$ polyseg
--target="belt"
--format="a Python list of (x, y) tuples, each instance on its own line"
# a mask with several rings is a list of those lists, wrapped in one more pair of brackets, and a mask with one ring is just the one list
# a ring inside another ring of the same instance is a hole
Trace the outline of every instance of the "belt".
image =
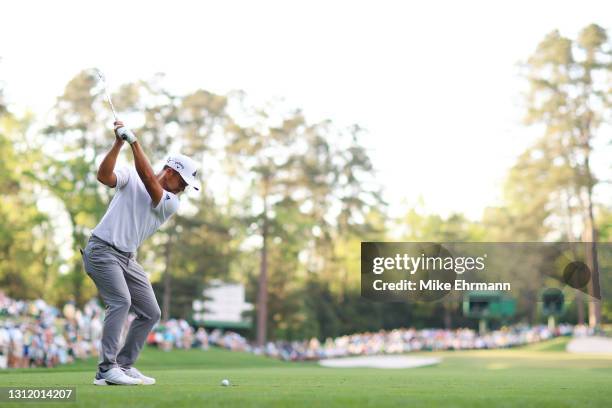
[(129, 258), (133, 258), (134, 252), (128, 252), (120, 250), (110, 243), (109, 243), (95, 235), (92, 234), (91, 239), (98, 241), (103, 244), (110, 247), (119, 253)]

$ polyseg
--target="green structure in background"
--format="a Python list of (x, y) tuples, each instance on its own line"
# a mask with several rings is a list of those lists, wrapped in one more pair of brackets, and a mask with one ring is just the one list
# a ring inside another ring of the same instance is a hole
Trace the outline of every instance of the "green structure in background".
[(553, 330), (556, 324), (555, 319), (563, 314), (564, 310), (565, 301), (565, 297), (563, 293), (560, 289), (556, 288), (548, 288), (541, 292), (540, 296), (542, 304), (541, 309), (543, 315), (548, 317), (548, 325), (549, 329)]
[(504, 293), (496, 291), (473, 291), (465, 293), (463, 301), (463, 314), (467, 317), (479, 319), (479, 332), (484, 333), (487, 329), (487, 321), (495, 319), (507, 319), (514, 316), (516, 312), (516, 302), (514, 299), (507, 297)]

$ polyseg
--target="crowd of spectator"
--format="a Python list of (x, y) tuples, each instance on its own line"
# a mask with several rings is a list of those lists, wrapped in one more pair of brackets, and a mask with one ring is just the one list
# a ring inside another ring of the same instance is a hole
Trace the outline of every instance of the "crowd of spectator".
[[(315, 338), (302, 341), (283, 341), (269, 342), (263, 347), (257, 347), (238, 333), (216, 329), (208, 331), (202, 327), (194, 328), (185, 320), (170, 319), (157, 325), (147, 338), (147, 345), (165, 350), (198, 348), (205, 351), (212, 345), (234, 351), (244, 351), (289, 361), (315, 360), (345, 356), (405, 353), (415, 351), (486, 349), (513, 347), (546, 340), (558, 336), (591, 334), (588, 327), (562, 324), (551, 330), (546, 326), (512, 326), (482, 334), (467, 328), (453, 330), (439, 329), (399, 329), (355, 334), (326, 339), (322, 342)], [(0, 368), (22, 368), (40, 366), (52, 367), (58, 364), (66, 364), (78, 359), (98, 356), (103, 325), (104, 311), (95, 300), (89, 301), (81, 311), (69, 302), (60, 310), (47, 304), (43, 300), (29, 301), (14, 300), (0, 292)], [(135, 316), (130, 315), (123, 332), (123, 336)]]
[(317, 338), (306, 341), (268, 343), (264, 349), (252, 349), (256, 353), (291, 361), (311, 360), (360, 355), (396, 354), (417, 351), (426, 351), (488, 349), (509, 348), (550, 339), (557, 336), (572, 334), (573, 326), (567, 325), (559, 325), (552, 331), (546, 326), (515, 326), (504, 328), (481, 335), (474, 330), (465, 328), (453, 330), (441, 329), (427, 329), (417, 330), (413, 328), (355, 334), (326, 339), (322, 344)]
[(66, 304), (61, 311), (42, 300), (28, 301), (15, 300), (6, 296), (0, 290), (0, 368), (23, 368), (39, 366), (52, 367), (58, 364), (66, 364), (78, 359), (98, 354), (103, 324), (103, 309), (93, 300), (87, 303), (82, 310), (78, 309), (71, 303)]
[(184, 320), (172, 320), (159, 325), (152, 331), (147, 340), (148, 344), (166, 350), (177, 348), (199, 348), (205, 350), (212, 345), (235, 351), (244, 351), (290, 361), (315, 360), (338, 357), (358, 355), (371, 355), (404, 353), (415, 351), (464, 350), (473, 349), (493, 349), (514, 347), (547, 340), (557, 336), (582, 335), (589, 334), (590, 329), (586, 326), (558, 325), (553, 331), (544, 325), (534, 326), (515, 326), (507, 327), (481, 335), (474, 330), (465, 328), (453, 330), (439, 329), (399, 329), (355, 334), (326, 339), (323, 343), (316, 338), (302, 341), (283, 341), (269, 342), (263, 347), (257, 347), (240, 334), (230, 331), (213, 330), (209, 333), (203, 328), (194, 329)]

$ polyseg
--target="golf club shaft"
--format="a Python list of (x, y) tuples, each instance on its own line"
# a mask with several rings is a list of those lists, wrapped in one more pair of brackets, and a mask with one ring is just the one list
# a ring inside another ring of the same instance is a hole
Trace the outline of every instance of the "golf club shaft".
[(118, 121), (117, 113), (116, 112), (113, 104), (111, 98), (106, 89), (106, 87), (104, 87), (105, 93), (110, 106), (116, 123), (116, 121)]
[(115, 121), (115, 122), (119, 120), (118, 119), (116, 111), (112, 102), (112, 100), (109, 93), (108, 92), (106, 84), (106, 79), (103, 73), (98, 69), (95, 69), (96, 73), (99, 79), (102, 84), (104, 92), (111, 108)]
[[(131, 144), (135, 142), (136, 138), (134, 134), (131, 130), (124, 126), (123, 126), (116, 129), (115, 130), (117, 136)], [(104, 92), (112, 111), (116, 123), (118, 121), (118, 117), (111, 98), (106, 86), (106, 81), (104, 76), (100, 70), (96, 70), (97, 74), (103, 86)]]

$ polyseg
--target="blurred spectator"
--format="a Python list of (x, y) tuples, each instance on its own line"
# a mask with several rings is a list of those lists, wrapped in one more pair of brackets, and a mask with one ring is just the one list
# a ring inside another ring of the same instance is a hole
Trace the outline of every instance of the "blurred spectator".
[(76, 358), (84, 358), (97, 355), (99, 349), (103, 318), (103, 310), (93, 299), (86, 304), (83, 311), (79, 310), (71, 302), (64, 306), (62, 314), (57, 308), (47, 304), (41, 299), (28, 302), (11, 299), (0, 292), (0, 368), (23, 368), (41, 366), (50, 367), (71, 362)]
[[(488, 349), (513, 347), (568, 335), (583, 336), (594, 335), (593, 330), (587, 326), (558, 325), (553, 332), (545, 325), (535, 326), (518, 325), (507, 327), (481, 335), (471, 329), (463, 328), (454, 330), (405, 328), (386, 331), (359, 333), (326, 339), (323, 343), (316, 338), (300, 341), (283, 341), (269, 342), (262, 348), (251, 345), (246, 338), (235, 332), (215, 329), (209, 333), (202, 327), (195, 329), (185, 320), (171, 319), (157, 325), (147, 337), (147, 345), (169, 351), (175, 348), (208, 350), (210, 344), (234, 351), (244, 351), (289, 361), (315, 360), (344, 356), (407, 353), (413, 351)], [(98, 355), (105, 311), (93, 300), (89, 301), (81, 311), (72, 303), (65, 304), (61, 311), (40, 300), (28, 302), (11, 299), (0, 292), (0, 369), (43, 366), (50, 367)], [(135, 317), (131, 314), (124, 328), (123, 336)]]

